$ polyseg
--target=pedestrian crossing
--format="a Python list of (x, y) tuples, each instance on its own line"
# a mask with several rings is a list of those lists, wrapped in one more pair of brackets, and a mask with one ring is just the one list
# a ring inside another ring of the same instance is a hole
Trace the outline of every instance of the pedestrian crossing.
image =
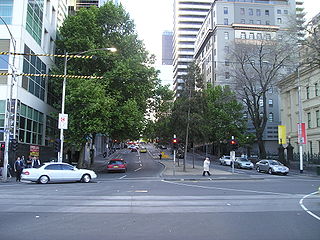
[(280, 211), (300, 211), (299, 202), (301, 195), (290, 194), (278, 195), (242, 195), (220, 196), (142, 196), (138, 195), (114, 196), (65, 196), (55, 195), (51, 196), (38, 194), (39, 195), (28, 195), (2, 194), (0, 197), (0, 212), (8, 212), (57, 213), (123, 213), (146, 214), (177, 213), (203, 213), (226, 212), (262, 212), (271, 211), (275, 212)]

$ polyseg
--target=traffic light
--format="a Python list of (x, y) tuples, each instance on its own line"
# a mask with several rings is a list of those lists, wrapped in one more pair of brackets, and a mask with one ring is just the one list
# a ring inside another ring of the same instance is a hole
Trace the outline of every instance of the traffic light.
[(56, 152), (60, 152), (61, 146), (61, 140), (59, 139), (55, 139), (54, 146), (54, 151)]
[(11, 139), (11, 150), (13, 151), (17, 151), (18, 147), (18, 143), (17, 139)]
[(172, 139), (173, 149), (177, 149), (178, 147), (178, 139), (176, 138), (174, 138)]
[(239, 146), (238, 141), (236, 139), (233, 139), (229, 140), (229, 146), (231, 150), (236, 150)]
[(5, 150), (5, 143), (1, 143), (0, 148), (0, 149), (3, 153)]

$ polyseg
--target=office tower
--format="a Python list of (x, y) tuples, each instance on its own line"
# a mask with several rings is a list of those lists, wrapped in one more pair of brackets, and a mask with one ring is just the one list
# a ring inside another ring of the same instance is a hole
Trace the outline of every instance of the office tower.
[(184, 87), (184, 82), (182, 78), (186, 73), (188, 65), (193, 61), (194, 51), (194, 45), (196, 38), (198, 32), (203, 22), (206, 17), (211, 5), (214, 0), (203, 0), (199, 1), (189, 0), (174, 0), (174, 29), (173, 60), (174, 86), (175, 96), (178, 97), (181, 91)]
[[(46, 1), (42, 0), (8, 0), (0, 2), (0, 52), (23, 53), (27, 55), (0, 55), (0, 72), (9, 75), (0, 77), (0, 141), (4, 142), (4, 130), (10, 116), (12, 126), (10, 134), (10, 138), (18, 139), (19, 145), (17, 155), (34, 156), (41, 152), (41, 156), (45, 159), (50, 159), (54, 153), (50, 147), (54, 140), (54, 138), (58, 136), (57, 119), (52, 117), (52, 112), (57, 112), (53, 107), (53, 103), (59, 102), (60, 96), (56, 96), (51, 92), (50, 83), (47, 76), (23, 76), (20, 74), (48, 74), (54, 65), (54, 58), (49, 56), (36, 56), (39, 54), (53, 54), (55, 50), (55, 43), (58, 23), (63, 21), (63, 17), (66, 16), (66, 2), (57, 0)], [(10, 98), (12, 98), (11, 104), (10, 114), (5, 115)], [(17, 74), (13, 79), (13, 72)]]
[[(195, 47), (195, 53), (194, 57), (203, 74), (206, 83), (211, 83), (212, 85), (233, 86), (233, 79), (231, 76), (231, 67), (229, 63), (228, 54), (231, 45), (235, 42), (243, 42), (255, 44), (258, 41), (263, 39), (266, 41), (273, 39), (281, 39), (283, 32), (289, 20), (290, 16), (294, 15), (296, 10), (295, 0), (251, 1), (227, 1), (215, 0), (197, 36)], [(266, 102), (259, 102), (260, 106), (267, 105), (268, 121), (264, 134), (264, 138), (266, 145), (266, 149), (276, 149), (278, 136), (277, 128), (280, 123), (280, 118), (278, 102), (279, 95), (275, 86), (269, 91)], [(254, 128), (249, 120), (248, 123), (248, 132), (254, 132)], [(248, 119), (248, 113), (244, 112), (244, 116)]]
[(173, 32), (171, 31), (164, 31), (162, 35), (162, 65), (172, 65), (173, 61)]

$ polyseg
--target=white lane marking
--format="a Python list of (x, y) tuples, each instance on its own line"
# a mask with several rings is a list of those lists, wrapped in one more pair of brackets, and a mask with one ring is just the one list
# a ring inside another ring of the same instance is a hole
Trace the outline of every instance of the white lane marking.
[(140, 168), (133, 170), (136, 172), (142, 169), (141, 166)]
[(121, 177), (118, 179), (122, 179), (126, 177), (128, 175), (125, 175)]
[(273, 192), (259, 191), (249, 190), (239, 189), (227, 188), (213, 187), (209, 187), (197, 185), (193, 185), (182, 183), (174, 182), (163, 180), (161, 181), (167, 183), (168, 183), (185, 186), (192, 187), (194, 187), (206, 189), (226, 190), (230, 191), (243, 192), (255, 193), (264, 194), (282, 195), (291, 196), (296, 195), (298, 194), (281, 193)]
[(140, 164), (140, 167), (142, 167), (142, 164)]
[(320, 217), (313, 213), (307, 208), (305, 207), (303, 203), (304, 199), (305, 199), (313, 195), (318, 194), (318, 190), (317, 192), (309, 193), (311, 194), (306, 195), (300, 199), (299, 203), (303, 210), (305, 211), (313, 217), (320, 221)]

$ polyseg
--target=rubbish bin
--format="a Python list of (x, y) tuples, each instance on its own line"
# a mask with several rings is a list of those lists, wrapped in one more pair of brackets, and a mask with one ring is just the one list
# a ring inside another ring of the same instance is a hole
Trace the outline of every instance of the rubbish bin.
[(317, 175), (320, 175), (320, 166), (318, 166), (317, 165), (316, 170)]

